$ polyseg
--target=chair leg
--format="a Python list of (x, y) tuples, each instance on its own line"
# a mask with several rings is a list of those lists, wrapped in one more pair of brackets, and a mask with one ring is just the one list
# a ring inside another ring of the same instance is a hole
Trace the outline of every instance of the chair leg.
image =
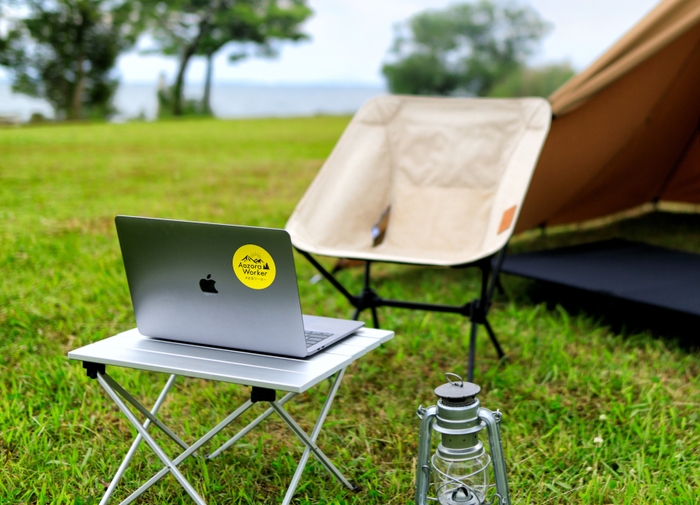
[(500, 345), (490, 324), (486, 318), (484, 320), (484, 325), (494, 346), (496, 349), (499, 359), (502, 359), (505, 355)]
[(500, 279), (499, 275), (496, 279), (495, 283), (495, 287), (498, 292), (501, 296), (506, 296), (506, 292)]
[(472, 320), (471, 327), (471, 333), (470, 337), (469, 350), (467, 370), (467, 382), (473, 382), (476, 347), (476, 340), (478, 329), (478, 323)]
[(374, 328), (378, 329), (380, 328), (379, 323), (377, 311), (377, 308), (373, 306), (371, 309), (372, 313), (373, 321)]
[(356, 308), (352, 317), (352, 320), (356, 320), (358, 319), (361, 312), (361, 310), (360, 308)]

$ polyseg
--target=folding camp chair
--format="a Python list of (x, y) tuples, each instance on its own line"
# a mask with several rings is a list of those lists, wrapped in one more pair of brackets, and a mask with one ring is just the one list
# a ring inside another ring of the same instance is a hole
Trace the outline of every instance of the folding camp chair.
[[(355, 115), (317, 176), (295, 209), (286, 226), (295, 247), (345, 296), (355, 309), (355, 319), (366, 309), (371, 310), (375, 327), (379, 326), (377, 308), (383, 306), (463, 314), (471, 320), (471, 331), (467, 371), (468, 381), (473, 378), (477, 325), (484, 325), (500, 358), (504, 355), (487, 317), (502, 260), (551, 120), (550, 104), (541, 98), (495, 99), (382, 96), (369, 101)], [(459, 306), (384, 299), (371, 287), (370, 266), (372, 262), (457, 267), (475, 266), (482, 270), (482, 284), (479, 298)], [(358, 296), (353, 295), (311, 255), (365, 260), (364, 288)]]

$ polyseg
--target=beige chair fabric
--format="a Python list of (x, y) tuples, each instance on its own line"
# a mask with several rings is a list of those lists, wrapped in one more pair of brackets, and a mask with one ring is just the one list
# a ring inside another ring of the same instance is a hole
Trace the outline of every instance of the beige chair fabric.
[[(469, 263), (494, 253), (503, 247), (511, 235), (535, 165), (550, 126), (551, 110), (548, 101), (539, 98), (499, 99), (414, 97), (393, 95), (375, 98), (364, 105), (352, 120), (324, 165), (291, 216), (286, 226), (296, 247), (314, 254), (379, 261), (446, 266)], [(380, 244), (374, 246), (372, 231), (389, 207), (386, 235)]]

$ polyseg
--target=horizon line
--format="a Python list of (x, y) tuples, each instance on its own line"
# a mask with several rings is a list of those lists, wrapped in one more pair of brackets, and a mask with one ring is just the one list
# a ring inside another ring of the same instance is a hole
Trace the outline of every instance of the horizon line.
[[(386, 84), (379, 82), (338, 80), (300, 81), (263, 81), (247, 80), (243, 79), (239, 80), (230, 80), (223, 79), (212, 82), (212, 87), (221, 86), (262, 87), (272, 88), (277, 87), (298, 87), (302, 88), (313, 87), (356, 88), (381, 89), (387, 90)], [(158, 79), (152, 79), (137, 80), (130, 79), (119, 81), (119, 85), (144, 85), (158, 87)], [(205, 82), (202, 80), (185, 81), (185, 88), (191, 86), (204, 86)], [(13, 79), (6, 77), (0, 77), (0, 84), (11, 84)]]

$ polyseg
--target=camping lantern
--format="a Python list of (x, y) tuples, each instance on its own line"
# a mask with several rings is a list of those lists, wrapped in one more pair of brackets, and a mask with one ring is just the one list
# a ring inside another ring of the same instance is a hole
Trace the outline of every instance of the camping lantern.
[[(501, 415), (500, 411), (493, 412), (481, 406), (476, 396), (481, 389), (478, 385), (463, 381), (459, 376), (449, 373), (445, 375), (448, 381), (434, 390), (439, 399), (437, 405), (426, 408), (419, 407), (417, 414), (421, 420), (416, 478), (416, 505), (425, 505), (429, 499), (444, 505), (510, 505), (505, 463), (499, 430)], [(430, 458), (432, 430), (441, 434), (441, 441), (434, 455)], [(492, 486), (488, 478), (492, 472), (495, 478), (496, 493), (493, 501), (487, 502), (487, 494)], [(478, 436), (485, 426), (488, 433), (489, 453), (484, 447)], [(431, 474), (436, 498), (429, 498)]]

